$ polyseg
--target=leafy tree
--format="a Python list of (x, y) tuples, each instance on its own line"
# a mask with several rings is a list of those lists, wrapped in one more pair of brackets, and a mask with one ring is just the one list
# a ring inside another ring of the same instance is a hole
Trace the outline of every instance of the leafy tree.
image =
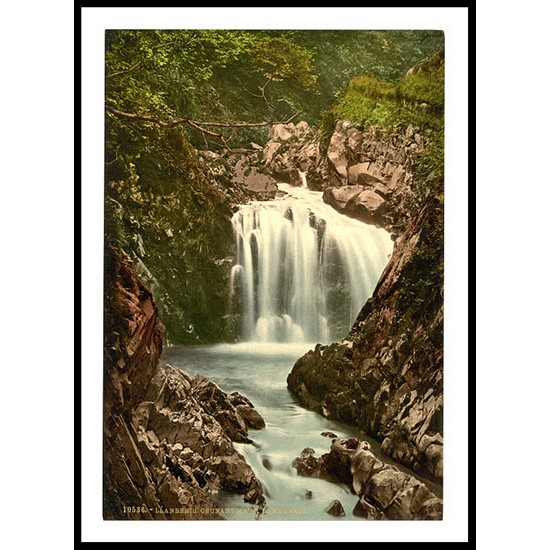
[(286, 79), (293, 79), (306, 90), (313, 90), (317, 77), (313, 72), (313, 53), (283, 37), (265, 37), (255, 43), (251, 53), (251, 57), (256, 68), (266, 79), (262, 86), (258, 87), (260, 94), (251, 94), (263, 98), (270, 112), (275, 112), (276, 104), (269, 100), (266, 94), (266, 87), (271, 82), (280, 82)]

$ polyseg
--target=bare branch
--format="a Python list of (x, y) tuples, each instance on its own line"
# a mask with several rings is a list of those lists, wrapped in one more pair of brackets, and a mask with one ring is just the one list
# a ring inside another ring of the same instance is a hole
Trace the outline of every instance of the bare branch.
[(117, 116), (137, 120), (142, 120), (147, 122), (151, 122), (163, 127), (172, 128), (176, 126), (186, 124), (191, 126), (196, 125), (203, 127), (222, 127), (229, 128), (252, 127), (262, 127), (271, 126), (279, 124), (286, 124), (292, 121), (300, 113), (297, 112), (287, 119), (282, 121), (269, 121), (253, 123), (251, 122), (237, 122), (233, 123), (213, 122), (205, 122), (188, 119), (178, 119), (174, 121), (168, 122), (146, 115), (142, 115), (120, 111), (110, 106), (106, 106), (107, 111)]
[(135, 113), (131, 113), (120, 111), (112, 107), (107, 105), (106, 108), (107, 111), (117, 116), (134, 120), (140, 120), (153, 123), (163, 127), (170, 128), (180, 125), (188, 123), (188, 119), (182, 119), (170, 122), (166, 122), (150, 116), (146, 115), (140, 115)]
[(145, 60), (141, 60), (133, 65), (133, 66), (125, 70), (120, 71), (112, 73), (106, 76), (105, 78), (108, 79), (130, 73), (131, 72), (142, 66), (145, 62)]
[(237, 128), (246, 127), (261, 127), (272, 126), (278, 124), (286, 124), (293, 120), (299, 113), (297, 112), (285, 121), (279, 121), (252, 123), (242, 122), (231, 123), (213, 122), (202, 122), (189, 119), (180, 119), (169, 122), (161, 120), (151, 116), (125, 112), (115, 109), (107, 104), (106, 111), (118, 117), (127, 118), (131, 120), (139, 120), (156, 124), (165, 128), (172, 128), (182, 125), (187, 125), (201, 132), (206, 142), (206, 136), (218, 138), (221, 142), (223, 147), (230, 152), (248, 152), (251, 150), (240, 148), (234, 149), (230, 147), (224, 135), (218, 132), (206, 128), (208, 127)]

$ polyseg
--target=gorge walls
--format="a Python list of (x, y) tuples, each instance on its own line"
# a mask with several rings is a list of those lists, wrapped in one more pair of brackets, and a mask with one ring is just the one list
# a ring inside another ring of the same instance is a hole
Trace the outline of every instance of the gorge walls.
[(233, 448), (232, 441), (248, 443), (248, 426), (256, 428), (263, 426), (261, 419), (249, 401), (238, 395), (228, 396), (213, 383), (201, 377), (193, 377), (181, 370), (159, 363), (164, 331), (153, 297), (138, 279), (129, 260), (113, 247), (105, 248), (104, 375), (104, 519), (221, 519), (213, 498), (222, 490), (242, 494), (246, 502), (263, 504), (262, 488), (244, 458)]

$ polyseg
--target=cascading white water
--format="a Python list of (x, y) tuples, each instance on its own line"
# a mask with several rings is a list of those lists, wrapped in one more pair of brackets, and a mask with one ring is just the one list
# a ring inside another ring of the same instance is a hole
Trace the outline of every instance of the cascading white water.
[(322, 201), (322, 193), (279, 183), (278, 188), (286, 195), (271, 201), (259, 201), (241, 206), (232, 219), (237, 249), (237, 262), (231, 272), (231, 293), (236, 294), (239, 290), (242, 301), (243, 339), (250, 341), (273, 342), (329, 342), (346, 334), (361, 308), (372, 293), (382, 271), (387, 263), (393, 247), (390, 236), (386, 231), (340, 214)]

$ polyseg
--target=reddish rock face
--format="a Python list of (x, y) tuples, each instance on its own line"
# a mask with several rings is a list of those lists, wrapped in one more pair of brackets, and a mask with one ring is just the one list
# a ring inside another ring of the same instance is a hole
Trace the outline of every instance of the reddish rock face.
[[(114, 248), (107, 246), (105, 252), (104, 442), (104, 519), (220, 519), (211, 496), (222, 489), (243, 494), (245, 501), (262, 505), (263, 501), (262, 490), (251, 469), (233, 447), (232, 441), (247, 442), (247, 422), (222, 390), (213, 383), (201, 377), (192, 377), (183, 371), (159, 363), (164, 328), (159, 318), (153, 297), (137, 278), (130, 261)], [(250, 402), (241, 396), (246, 412), (253, 411), (256, 425), (263, 421)], [(170, 508), (179, 510), (202, 509), (207, 512), (173, 513)]]

